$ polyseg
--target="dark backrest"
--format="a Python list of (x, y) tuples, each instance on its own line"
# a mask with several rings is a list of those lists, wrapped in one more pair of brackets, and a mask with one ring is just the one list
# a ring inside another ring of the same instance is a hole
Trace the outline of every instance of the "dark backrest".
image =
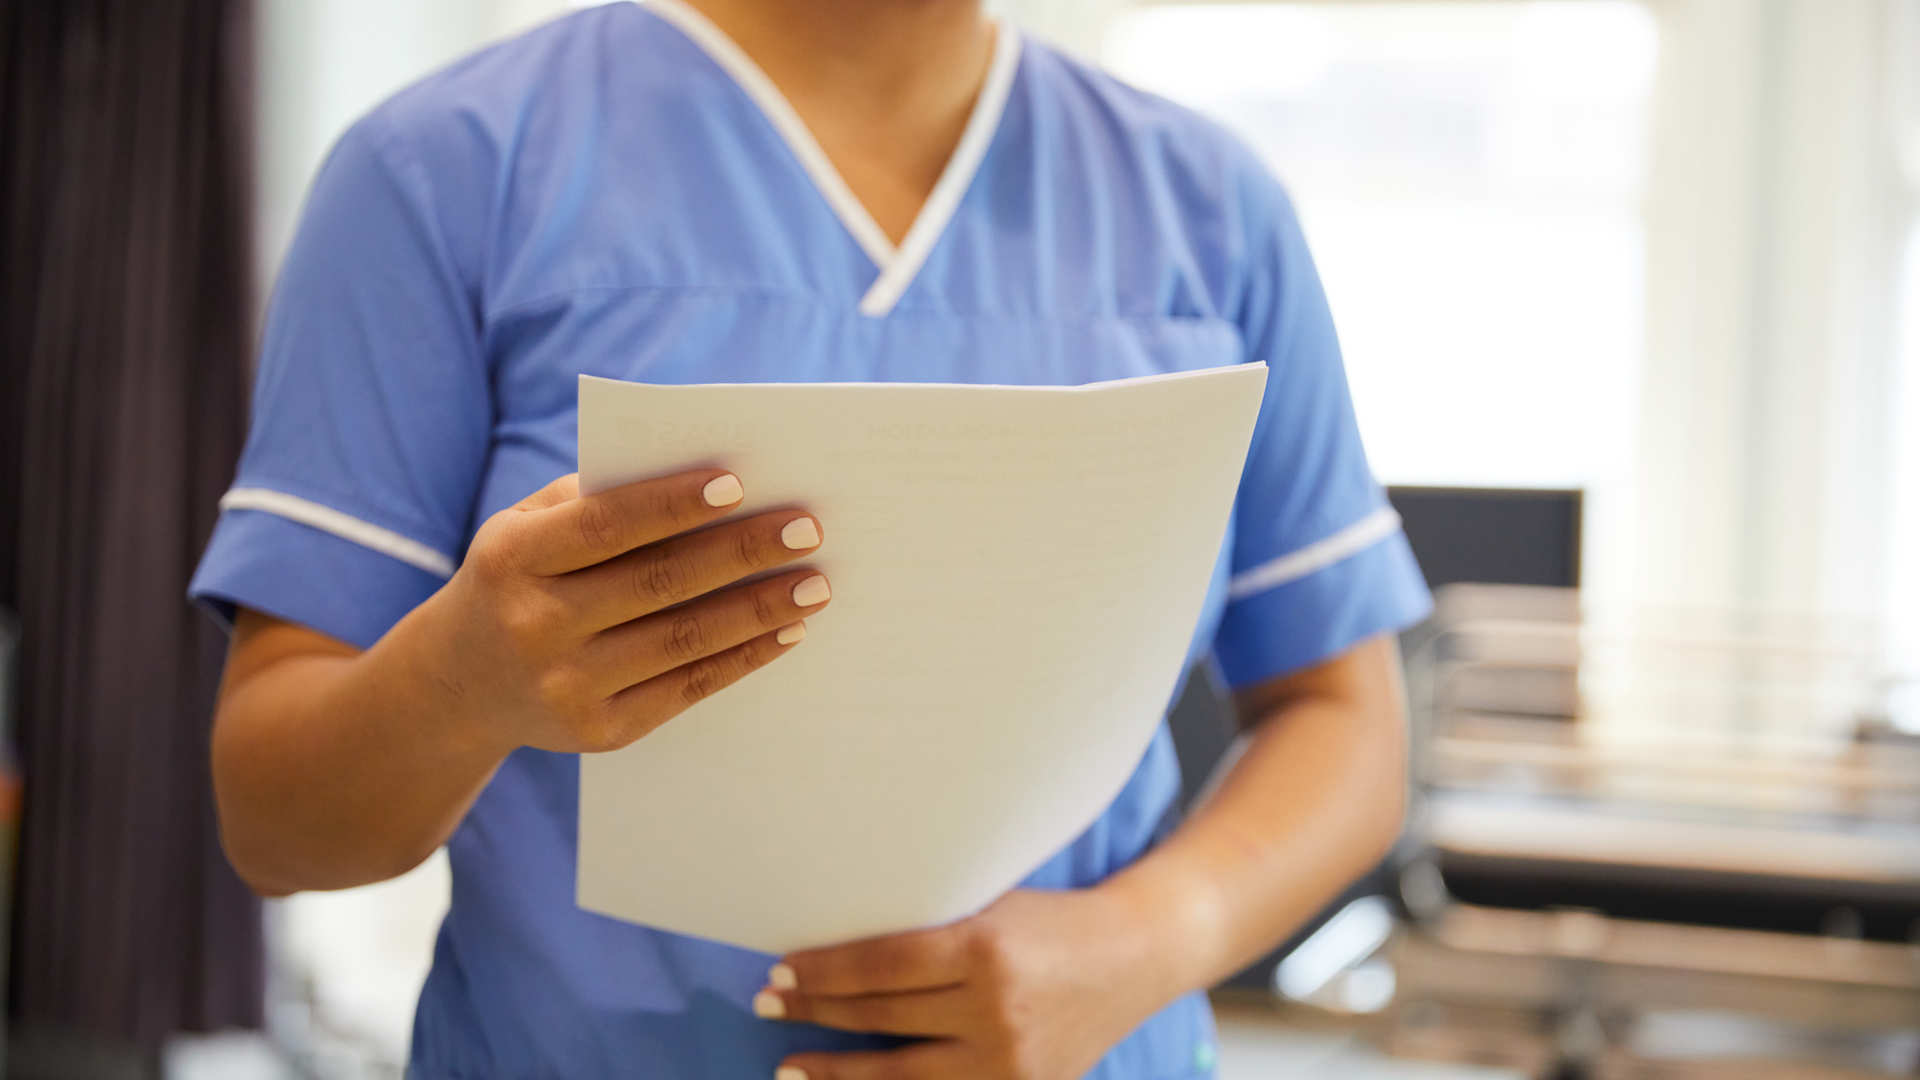
[(1579, 587), (1583, 494), (1573, 489), (1488, 489), (1400, 486), (1388, 489), (1389, 500), (1401, 516), (1408, 539), (1431, 587), (1467, 582), (1471, 583)]

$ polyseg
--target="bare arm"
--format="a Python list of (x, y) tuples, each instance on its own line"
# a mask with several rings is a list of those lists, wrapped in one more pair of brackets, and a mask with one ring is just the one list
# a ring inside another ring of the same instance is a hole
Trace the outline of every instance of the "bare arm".
[(1382, 857), (1398, 835), (1404, 812), (1406, 769), (1405, 706), (1396, 640), (1381, 635), (1327, 662), (1240, 693), (1237, 702), (1250, 744), (1216, 791), (1167, 843), (1108, 883), (1112, 890), (1180, 929), (1166, 952), (1174, 961), (1173, 990), (1207, 987), (1245, 966), (1292, 933)]
[(802, 1054), (787, 1059), (780, 1079), (831, 1080), (1065, 1080), (1082, 1075), (1125, 1034), (1180, 995), (1212, 985), (1284, 939), (1391, 846), (1403, 813), (1405, 737), (1396, 644), (1383, 635), (1324, 663), (1251, 689), (1239, 698), (1251, 743), (1215, 794), (1165, 843), (1103, 884), (1079, 891), (1013, 891), (980, 914), (956, 924), (790, 955), (772, 969), (754, 1007), (764, 1016), (846, 1029), (930, 1037), (898, 1050)]
[(565, 752), (603, 751), (629, 744), (689, 706), (782, 655), (799, 640), (801, 620), (827, 603), (825, 579), (803, 568), (737, 582), (807, 555), (821, 542), (817, 521), (794, 511), (719, 521), (742, 497), (719, 470), (702, 470), (583, 497), (568, 476), (485, 523), (453, 579), (364, 652), (310, 630), (254, 612), (241, 611), (214, 722), (213, 769), (223, 843), (241, 877), (263, 894), (349, 887), (395, 876), (421, 861), (448, 837), (500, 763), (521, 745)]
[(409, 655), (421, 634), (424, 606), (365, 653), (306, 628), (245, 610), (239, 613), (216, 718), (212, 763), (223, 842), (233, 866), (263, 896), (351, 886), (399, 875), (426, 858), (450, 833), (508, 751), (485, 741), (461, 716), (447, 689), (412, 677), (422, 666)]

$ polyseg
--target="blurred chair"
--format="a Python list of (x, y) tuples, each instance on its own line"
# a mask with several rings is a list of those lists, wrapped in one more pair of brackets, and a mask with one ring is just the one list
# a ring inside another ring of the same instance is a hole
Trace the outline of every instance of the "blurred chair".
[[(1427, 728), (1421, 766), (1422, 828), (1452, 898), (1475, 904), (1527, 910), (1585, 908), (1618, 918), (1902, 943), (1920, 931), (1920, 746), (1858, 735), (1870, 723), (1874, 665), (1870, 650), (1803, 620), (1642, 613), (1623, 630), (1585, 625), (1571, 593), (1458, 585), (1441, 592), (1433, 630), (1412, 680), (1416, 711)], [(1559, 716), (1579, 724), (1539, 724), (1539, 716)]]
[[(1431, 893), (1388, 949), (1399, 992), (1381, 1030), (1395, 1053), (1520, 1062), (1541, 1077), (1895, 1077), (1920, 1073), (1920, 746), (1859, 735), (1873, 725), (1877, 664), (1867, 635), (1815, 619), (1728, 612), (1640, 612), (1620, 627), (1586, 625), (1571, 591), (1459, 585), (1441, 591), (1433, 625), (1412, 663), (1413, 710), (1426, 730), (1418, 776), (1421, 811), (1413, 829), (1424, 844), (1402, 881), (1430, 881)], [(1570, 709), (1489, 709), (1487, 687), (1554, 684), (1576, 671)], [(1536, 714), (1564, 712), (1578, 723), (1542, 723)]]
[(1473, 488), (1394, 486), (1387, 492), (1430, 587), (1437, 589), (1457, 582), (1569, 588), (1579, 588), (1584, 498), (1578, 489)]

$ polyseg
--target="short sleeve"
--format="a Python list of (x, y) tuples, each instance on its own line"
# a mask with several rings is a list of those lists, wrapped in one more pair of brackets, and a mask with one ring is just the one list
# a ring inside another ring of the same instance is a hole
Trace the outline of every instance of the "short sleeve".
[(441, 219), (450, 201), (432, 197), (429, 171), (374, 116), (343, 135), (317, 177), (274, 290), (264, 329), (248, 440), (212, 538), (190, 586), (190, 595), (225, 619), (240, 605), (295, 622), (365, 648), (452, 575), (462, 553), (490, 440), (492, 394), (477, 331), (475, 293), (452, 254), (447, 233), (463, 225)]
[(1292, 206), (1278, 184), (1262, 172), (1247, 185), (1242, 210), (1249, 237), (1246, 275), (1236, 315), (1248, 357), (1270, 365), (1266, 392), (1236, 501), (1227, 609), (1215, 640), (1215, 652), (1228, 681), (1238, 689), (1327, 660), (1370, 636), (1407, 628), (1430, 610), (1430, 596), (1395, 514), (1369, 469), (1360, 437), (1328, 304)]

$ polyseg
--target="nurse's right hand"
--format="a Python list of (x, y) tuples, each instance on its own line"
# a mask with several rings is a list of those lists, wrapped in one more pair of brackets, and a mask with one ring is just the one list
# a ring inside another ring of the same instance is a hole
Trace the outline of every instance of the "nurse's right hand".
[(721, 522), (744, 498), (740, 481), (725, 471), (707, 468), (582, 496), (576, 475), (566, 476), (482, 524), (454, 578), (431, 601), (438, 630), (433, 673), (446, 694), (474, 706), (463, 710), (486, 742), (504, 751), (523, 746), (563, 752), (599, 752), (627, 746), (692, 705), (785, 654), (805, 636), (803, 618), (823, 608), (831, 594), (825, 577), (808, 568), (773, 571), (813, 552), (822, 543), (819, 522), (804, 511), (772, 511)]

